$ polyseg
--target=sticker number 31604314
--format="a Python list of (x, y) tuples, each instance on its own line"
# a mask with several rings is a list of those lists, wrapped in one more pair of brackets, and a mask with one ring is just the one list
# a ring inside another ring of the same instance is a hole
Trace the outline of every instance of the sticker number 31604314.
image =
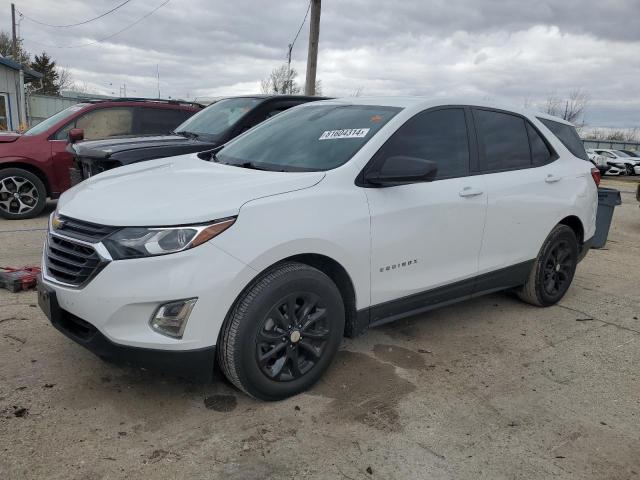
[(324, 131), (319, 138), (319, 140), (337, 139), (350, 138), (361, 138), (365, 137), (368, 133), (370, 129), (368, 128), (359, 128), (357, 129), (342, 129), (338, 130)]

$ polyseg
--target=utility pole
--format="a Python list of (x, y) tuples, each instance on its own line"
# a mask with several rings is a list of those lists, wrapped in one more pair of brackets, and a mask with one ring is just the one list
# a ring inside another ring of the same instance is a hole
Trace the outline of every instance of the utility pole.
[(157, 85), (158, 99), (162, 98), (161, 97), (160, 88), (160, 77), (159, 68), (159, 64), (157, 64)]
[(287, 65), (287, 79), (285, 83), (285, 92), (282, 93), (286, 93), (290, 94), (291, 92), (292, 87), (291, 83), (291, 60), (293, 44), (289, 44), (288, 46)]
[(308, 51), (305, 90), (305, 95), (315, 96), (316, 74), (320, 24), (321, 6), (321, 0), (311, 0), (311, 14)]
[(13, 59), (19, 63), (19, 61), (17, 57), (18, 50), (17, 45), (16, 26), (15, 13), (15, 4), (11, 3), (12, 26), (12, 47)]

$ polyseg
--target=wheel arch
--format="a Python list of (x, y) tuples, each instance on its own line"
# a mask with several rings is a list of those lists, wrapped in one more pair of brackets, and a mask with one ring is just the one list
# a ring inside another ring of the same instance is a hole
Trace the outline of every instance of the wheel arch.
[(19, 168), (30, 172), (37, 176), (43, 183), (46, 190), (47, 196), (51, 197), (52, 193), (49, 181), (45, 172), (38, 167), (27, 161), (18, 159), (13, 159), (15, 160), (3, 161), (0, 164), (0, 171), (5, 169), (12, 168)]
[[(237, 295), (230, 307), (225, 318), (225, 323), (231, 313), (244, 293), (254, 285), (256, 281), (264, 275), (264, 274), (278, 265), (289, 262), (295, 262), (310, 266), (319, 270), (329, 277), (336, 285), (342, 296), (345, 308), (345, 330), (343, 335), (347, 337), (353, 337), (358, 335), (363, 329), (357, 320), (361, 320), (357, 313), (356, 304), (356, 293), (353, 281), (346, 269), (341, 263), (326, 255), (315, 253), (296, 253), (272, 263), (265, 267), (254, 276)], [(220, 334), (224, 330), (221, 327)]]
[(342, 296), (345, 308), (345, 327), (344, 336), (351, 337), (356, 336), (359, 330), (357, 323), (356, 296), (353, 280), (345, 268), (337, 261), (332, 258), (325, 255), (312, 253), (299, 254), (283, 259), (282, 262), (291, 261), (308, 265), (321, 271), (331, 279), (336, 285)]
[(576, 237), (580, 246), (584, 243), (584, 227), (582, 222), (579, 217), (574, 215), (570, 215), (562, 219), (558, 224), (567, 226), (573, 230), (576, 235)]

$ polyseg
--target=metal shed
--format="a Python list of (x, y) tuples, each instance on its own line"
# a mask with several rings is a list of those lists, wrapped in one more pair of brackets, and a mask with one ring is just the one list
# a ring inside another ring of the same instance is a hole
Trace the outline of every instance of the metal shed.
[(19, 130), (21, 125), (26, 126), (26, 119), (25, 84), (42, 78), (42, 74), (25, 67), (14, 61), (5, 57), (0, 57), (0, 130)]

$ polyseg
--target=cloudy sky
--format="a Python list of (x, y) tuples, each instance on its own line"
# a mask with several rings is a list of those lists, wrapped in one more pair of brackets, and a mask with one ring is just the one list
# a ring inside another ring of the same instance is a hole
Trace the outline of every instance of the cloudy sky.
[[(408, 95), (491, 98), (522, 105), (526, 98), (530, 104), (542, 105), (548, 96), (566, 97), (571, 90), (582, 89), (591, 98), (585, 120), (589, 126), (640, 127), (640, 0), (386, 0), (323, 0), (318, 73), (325, 95), (347, 96), (359, 89), (365, 95)], [(16, 8), (24, 13), (19, 30), (27, 49), (33, 53), (45, 50), (61, 65), (69, 69), (74, 79), (96, 93), (119, 94), (121, 85), (126, 83), (128, 96), (157, 96), (156, 65), (159, 69), (162, 97), (185, 98), (258, 93), (260, 80), (285, 61), (287, 49), (306, 13), (308, 0), (172, 0), (129, 29), (104, 41), (168, 0), (132, 0), (116, 11), (94, 22), (71, 28), (55, 28), (38, 25), (34, 20), (56, 25), (80, 22), (106, 12), (124, 0), (16, 0)], [(293, 66), (300, 72), (299, 81), (303, 84), (308, 36), (308, 20), (293, 50)], [(0, 18), (5, 29), (10, 30), (9, 3), (5, 2)]]

